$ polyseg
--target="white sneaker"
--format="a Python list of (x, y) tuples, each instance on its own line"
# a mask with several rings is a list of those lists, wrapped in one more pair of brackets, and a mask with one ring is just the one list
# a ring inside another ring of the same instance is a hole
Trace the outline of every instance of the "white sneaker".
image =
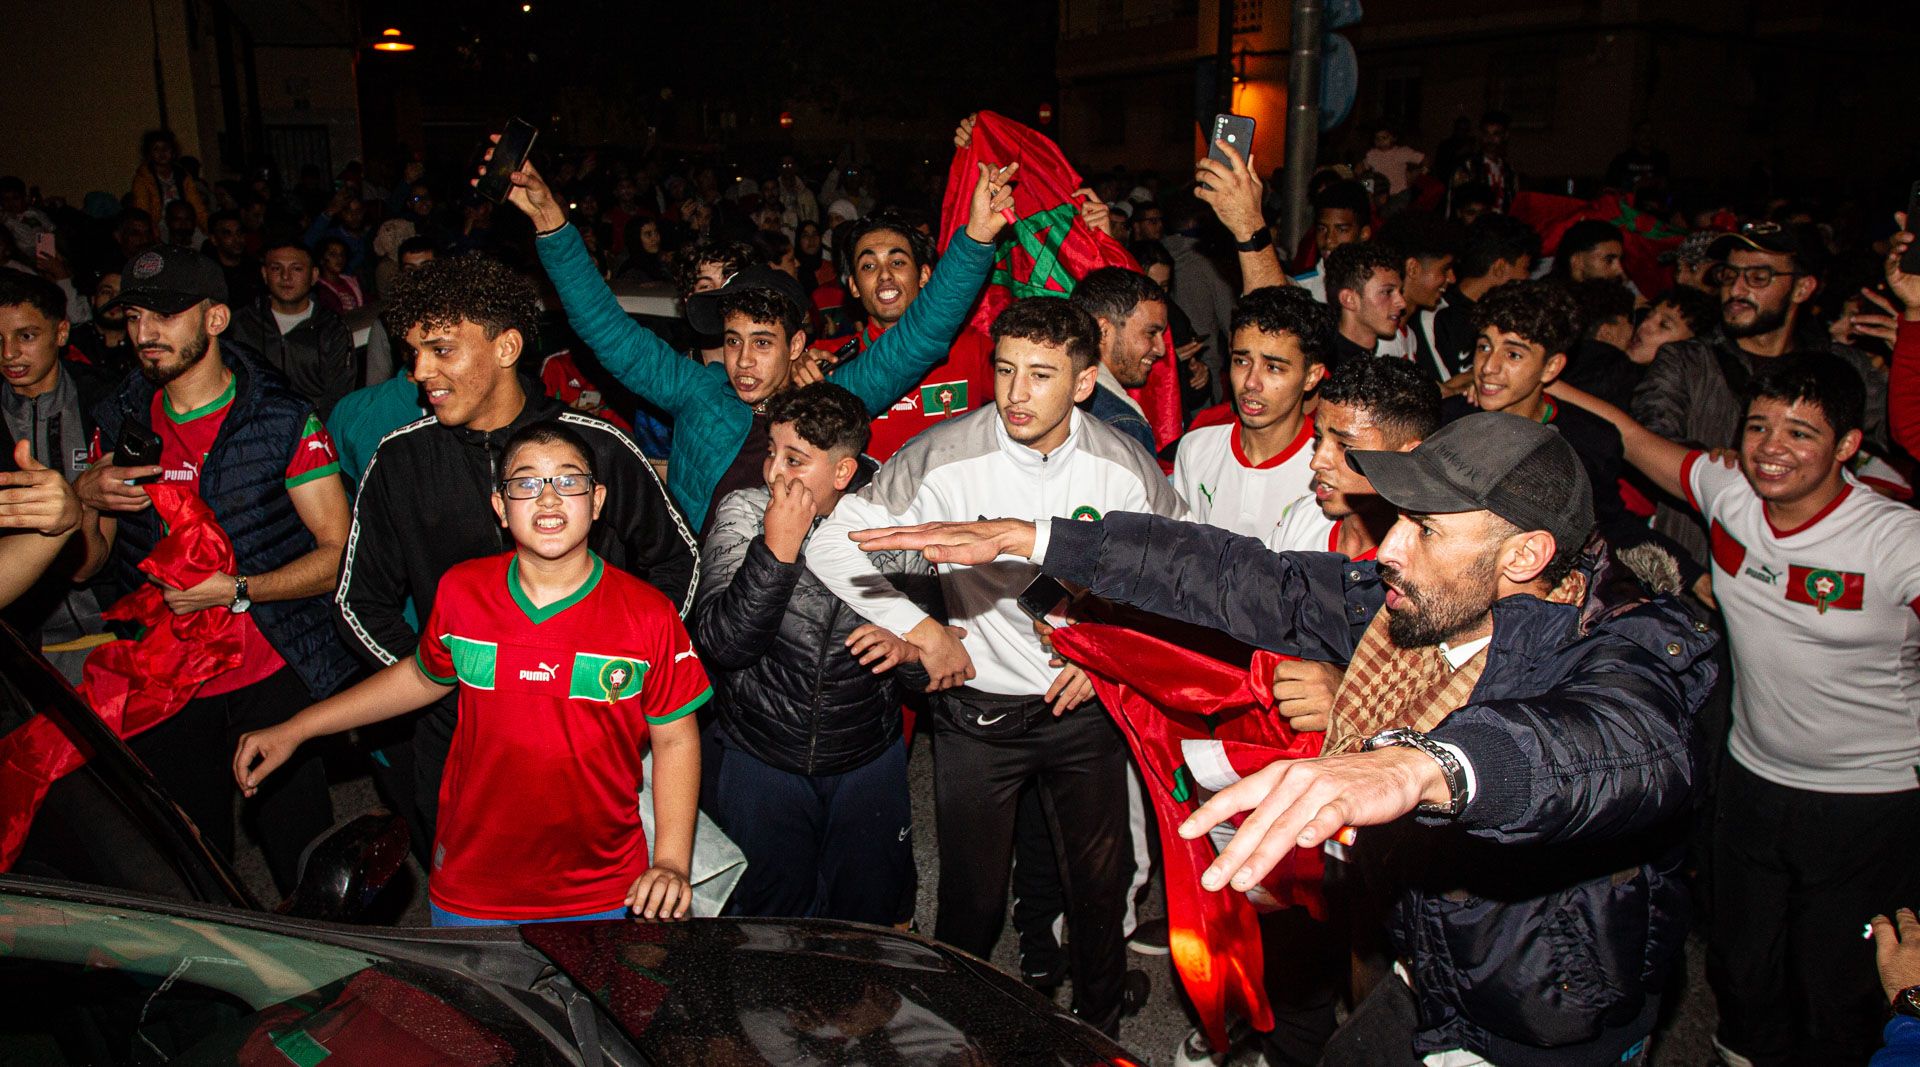
[[(1203, 1030), (1199, 1028), (1192, 1029), (1175, 1050), (1171, 1062), (1174, 1067), (1228, 1067), (1231, 1060), (1233, 1067), (1268, 1067), (1263, 1051), (1253, 1047), (1255, 1032), (1243, 1022), (1237, 1019), (1229, 1023), (1228, 1036), (1232, 1047), (1225, 1053), (1215, 1051)], [(1253, 1056), (1236, 1055), (1251, 1052)]]

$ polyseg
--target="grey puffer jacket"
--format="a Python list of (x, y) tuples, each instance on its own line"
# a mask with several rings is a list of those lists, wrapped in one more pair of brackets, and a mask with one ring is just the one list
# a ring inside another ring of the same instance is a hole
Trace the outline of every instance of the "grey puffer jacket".
[[(692, 636), (716, 688), (718, 716), (724, 742), (774, 767), (803, 775), (832, 775), (855, 769), (878, 757), (902, 737), (902, 698), (927, 684), (925, 672), (915, 663), (877, 675), (850, 654), (845, 641), (864, 620), (835, 596), (806, 568), (805, 547), (795, 563), (782, 563), (766, 545), (763, 524), (770, 493), (760, 488), (733, 492), (720, 502), (702, 552), (701, 577), (691, 618)], [(881, 569), (901, 590), (935, 618), (944, 618), (936, 574), (917, 552), (881, 553)]]

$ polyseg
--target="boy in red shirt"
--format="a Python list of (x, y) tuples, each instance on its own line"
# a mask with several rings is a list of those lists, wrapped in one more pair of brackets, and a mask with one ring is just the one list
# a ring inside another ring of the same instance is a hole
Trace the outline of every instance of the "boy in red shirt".
[[(406, 714), (459, 687), (459, 718), (442, 786), (429, 893), (435, 925), (487, 925), (636, 915), (653, 920), (685, 917), (693, 896), (688, 881), (700, 772), (698, 725), (690, 713), (707, 701), (712, 690), (673, 605), (648, 584), (604, 564), (587, 546), (588, 532), (605, 501), (606, 487), (594, 484), (590, 452), (573, 431), (555, 421), (525, 426), (507, 443), (492, 504), (517, 545), (512, 553), (462, 562), (444, 576), (416, 655), (272, 728), (241, 736), (233, 772), (247, 796), (304, 741)], [(642, 754), (650, 743), (655, 756), (654, 810), (658, 835), (652, 861), (635, 800), (642, 784)]]

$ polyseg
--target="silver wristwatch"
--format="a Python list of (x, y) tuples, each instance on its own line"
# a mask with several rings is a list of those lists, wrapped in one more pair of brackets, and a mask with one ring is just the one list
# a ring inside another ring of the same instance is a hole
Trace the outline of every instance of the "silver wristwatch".
[(1463, 810), (1467, 794), (1465, 771), (1461, 763), (1450, 750), (1417, 731), (1402, 727), (1394, 727), (1382, 731), (1367, 739), (1362, 746), (1364, 752), (1386, 747), (1410, 747), (1418, 750), (1440, 763), (1451, 799), (1444, 805), (1421, 803), (1417, 810), (1422, 813), (1452, 817), (1457, 815)]
[(1903, 989), (1896, 993), (1891, 1002), (1891, 1008), (1894, 1013), (1920, 1019), (1920, 985), (1914, 985)]
[(236, 614), (244, 614), (251, 608), (252, 604), (248, 594), (248, 579), (244, 575), (235, 577), (235, 588), (233, 598), (229, 605), (229, 612)]

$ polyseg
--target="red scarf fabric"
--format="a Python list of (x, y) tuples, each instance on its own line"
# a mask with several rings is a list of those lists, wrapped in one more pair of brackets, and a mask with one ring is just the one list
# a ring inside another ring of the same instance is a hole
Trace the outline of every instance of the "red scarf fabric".
[[(990, 325), (1000, 312), (1017, 298), (1035, 295), (1068, 297), (1078, 279), (1096, 268), (1114, 266), (1139, 271), (1139, 264), (1111, 234), (1093, 232), (1078, 216), (1079, 201), (1071, 194), (1085, 184), (1056, 144), (1035, 130), (990, 111), (980, 111), (969, 147), (957, 151), (950, 166), (940, 228), (940, 245), (943, 249), (967, 223), (973, 190), (978, 179), (978, 163), (1021, 163), (1013, 181), (1015, 223), (1002, 233), (995, 271), (953, 349), (956, 360), (964, 353), (987, 369), (985, 398), (992, 395)], [(1183, 432), (1178, 375), (1168, 332), (1166, 357), (1155, 362), (1145, 386), (1129, 392), (1142, 404), (1159, 445), (1164, 446)]]
[[(1216, 788), (1278, 760), (1313, 757), (1320, 752), (1322, 735), (1296, 733), (1274, 709), (1270, 682), (1275, 664), (1288, 657), (1257, 650), (1249, 667), (1238, 667), (1121, 626), (1083, 622), (1052, 633), (1055, 650), (1087, 671), (1099, 698), (1126, 737), (1154, 805), (1161, 839), (1173, 963), (1214, 1048), (1227, 1048), (1227, 1016), (1230, 1011), (1261, 1031), (1275, 1025), (1266, 993), (1257, 909), (1244, 892), (1202, 890), (1198, 879), (1217, 854), (1211, 839), (1181, 839), (1176, 827), (1199, 806), (1197, 772)], [(1320, 851), (1293, 850), (1258, 888), (1278, 906), (1301, 906), (1325, 918)], [(1188, 760), (1189, 753), (1216, 753), (1202, 772)], [(1221, 763), (1232, 769), (1222, 780)]]
[[(173, 716), (191, 699), (204, 682), (240, 665), (242, 644), (237, 618), (225, 610), (205, 610), (177, 616), (165, 605), (160, 586), (147, 583), (102, 612), (105, 619), (135, 622), (145, 630), (137, 640), (115, 641), (98, 647), (87, 657), (79, 695), (118, 736), (131, 737)], [(84, 763), (85, 757), (51, 719), (40, 715), (0, 739), (0, 872), (11, 868), (25, 842), (34, 817), (51, 784)], [(168, 532), (138, 568), (171, 588), (187, 589), (218, 573), (233, 573), (237, 568), (231, 543), (209, 508), (193, 491), (181, 486), (154, 484), (144, 487)]]

